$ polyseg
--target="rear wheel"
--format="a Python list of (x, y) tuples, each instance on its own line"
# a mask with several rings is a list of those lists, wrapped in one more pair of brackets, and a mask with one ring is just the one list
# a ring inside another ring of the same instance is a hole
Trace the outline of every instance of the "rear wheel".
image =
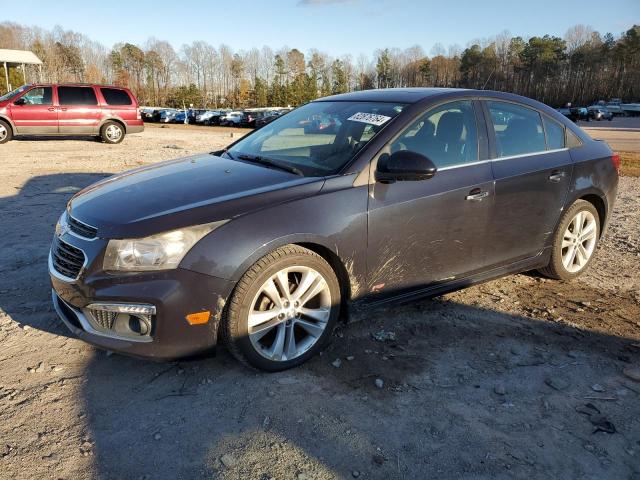
[(13, 137), (13, 132), (11, 126), (7, 123), (3, 121), (0, 121), (0, 144), (6, 143), (6, 142), (10, 141)]
[(539, 271), (550, 278), (565, 280), (570, 280), (580, 275), (591, 261), (599, 239), (601, 226), (598, 212), (592, 204), (583, 200), (578, 200), (565, 212), (555, 233), (550, 262), (548, 266)]
[(110, 121), (105, 123), (102, 127), (100, 131), (102, 140), (106, 143), (111, 144), (116, 144), (121, 143), (125, 136), (125, 132), (124, 128), (119, 122)]
[(330, 341), (332, 332), (339, 315), (341, 298), (338, 280), (330, 265), (322, 257), (307, 249), (293, 244), (280, 248), (262, 258), (249, 269), (237, 284), (228, 306), (222, 325), (223, 337), (231, 353), (239, 360), (247, 365), (267, 371), (281, 371), (301, 364), (316, 354)]

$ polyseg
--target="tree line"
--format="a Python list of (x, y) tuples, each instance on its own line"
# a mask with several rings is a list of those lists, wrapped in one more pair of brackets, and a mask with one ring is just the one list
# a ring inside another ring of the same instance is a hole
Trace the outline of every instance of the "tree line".
[[(374, 51), (371, 55), (333, 57), (315, 48), (305, 53), (297, 49), (284, 47), (276, 50), (266, 46), (245, 51), (235, 51), (227, 45), (214, 46), (202, 41), (185, 44), (177, 51), (166, 41), (151, 38), (143, 45), (120, 43), (109, 49), (84, 35), (57, 27), (51, 30), (5, 22), (0, 24), (0, 48), (31, 50), (43, 60), (41, 81), (108, 83), (130, 87), (143, 105), (183, 107), (190, 104), (203, 108), (281, 106), (297, 106), (322, 96), (372, 88), (405, 87), (457, 87), (509, 91), (534, 98), (553, 106), (561, 106), (569, 102), (583, 105), (603, 99), (621, 98), (625, 101), (638, 101), (640, 97), (640, 26), (636, 25), (617, 36), (609, 33), (603, 35), (584, 25), (571, 27), (562, 38), (550, 35), (536, 36), (527, 39), (504, 32), (492, 38), (470, 42), (467, 47), (435, 45), (429, 55), (418, 45), (405, 49), (387, 48)], [(17, 68), (9, 68), (10, 82), (15, 86), (22, 84), (24, 76), (32, 81), (38, 78), (37, 67), (27, 67), (26, 73)]]

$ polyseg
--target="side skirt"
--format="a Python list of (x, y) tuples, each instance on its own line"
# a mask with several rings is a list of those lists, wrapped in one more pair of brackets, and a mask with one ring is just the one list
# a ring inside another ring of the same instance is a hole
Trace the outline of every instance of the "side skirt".
[(407, 291), (382, 299), (357, 302), (357, 306), (353, 305), (357, 310), (373, 308), (384, 306), (391, 304), (401, 304), (420, 299), (433, 297), (458, 290), (506, 276), (543, 267), (548, 264), (551, 252), (551, 248), (546, 248), (537, 255), (506, 265), (465, 277), (460, 278), (443, 283), (428, 286), (417, 290)]

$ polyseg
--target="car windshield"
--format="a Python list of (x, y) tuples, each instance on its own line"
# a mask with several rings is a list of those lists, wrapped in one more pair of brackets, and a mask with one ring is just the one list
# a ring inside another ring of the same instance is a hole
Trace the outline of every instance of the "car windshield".
[(9, 92), (2, 96), (0, 96), (0, 101), (5, 101), (10, 99), (18, 95), (27, 89), (31, 85), (24, 85), (20, 87), (10, 92)]
[(276, 164), (285, 166), (300, 172), (306, 176), (322, 176), (335, 174), (352, 160), (357, 153), (392, 119), (404, 109), (405, 104), (375, 102), (342, 102), (320, 101), (307, 104), (275, 120), (237, 143), (226, 152), (231, 158), (252, 161), (250, 159), (269, 160)]

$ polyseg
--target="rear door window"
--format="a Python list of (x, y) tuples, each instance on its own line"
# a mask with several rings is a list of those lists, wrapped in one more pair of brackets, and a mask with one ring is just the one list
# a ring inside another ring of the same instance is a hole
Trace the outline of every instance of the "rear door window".
[(126, 91), (119, 89), (105, 88), (101, 88), (101, 92), (105, 100), (108, 105), (117, 106), (123, 106), (132, 105), (132, 101), (129, 95)]
[(547, 149), (549, 150), (560, 149), (565, 147), (565, 136), (564, 127), (558, 123), (550, 119), (543, 115), (543, 119), (547, 142)]
[(58, 89), (59, 105), (79, 105), (89, 106), (98, 105), (97, 99), (93, 88), (89, 87), (61, 86)]
[(545, 139), (541, 116), (538, 112), (532, 109), (512, 103), (493, 101), (487, 102), (495, 134), (497, 153), (498, 157), (504, 157), (529, 154), (546, 151)]

